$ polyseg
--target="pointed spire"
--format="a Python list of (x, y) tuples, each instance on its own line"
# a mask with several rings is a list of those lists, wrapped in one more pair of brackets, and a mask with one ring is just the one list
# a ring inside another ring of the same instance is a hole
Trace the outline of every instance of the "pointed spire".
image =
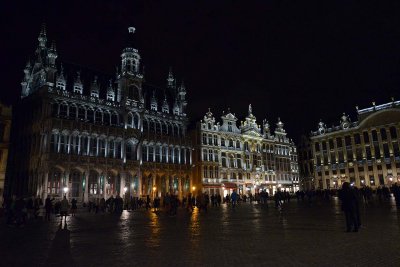
[(39, 45), (40, 48), (45, 48), (46, 46), (47, 39), (46, 32), (46, 26), (44, 22), (41, 27), (40, 33), (38, 37)]
[(180, 89), (179, 91), (183, 92), (187, 90), (186, 89), (183, 79), (181, 83), (179, 90)]

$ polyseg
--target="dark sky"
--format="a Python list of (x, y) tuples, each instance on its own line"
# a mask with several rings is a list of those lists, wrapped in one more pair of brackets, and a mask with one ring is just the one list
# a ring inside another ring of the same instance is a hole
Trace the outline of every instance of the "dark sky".
[(209, 106), (218, 117), (229, 107), (241, 119), (246, 115), (249, 102), (253, 105), (253, 111), (260, 123), (264, 117), (274, 124), (280, 115), (290, 138), (298, 139), (299, 135), (314, 130), (320, 117), (329, 125), (338, 122), (343, 111), (348, 112), (355, 119), (355, 106), (368, 107), (374, 99), (378, 103), (389, 102), (391, 96), (400, 99), (400, 2), (372, 1), (361, 5), (346, 1), (247, 1), (86, 1), (2, 1), (0, 8), (1, 32), (0, 48), (2, 52), (0, 98), (8, 104), (19, 100), (24, 67), (28, 58), (33, 56), (41, 23), (46, 21), (49, 41), (55, 39), (60, 59), (112, 74), (120, 61), (120, 53), (124, 43), (124, 35), (129, 25), (136, 27), (137, 47), (142, 56), (142, 63), (146, 68), (146, 79), (149, 83), (164, 86), (169, 66), (173, 67), (174, 73), (180, 81), (183, 77), (188, 91), (189, 103), (188, 111), (192, 120), (200, 120)]

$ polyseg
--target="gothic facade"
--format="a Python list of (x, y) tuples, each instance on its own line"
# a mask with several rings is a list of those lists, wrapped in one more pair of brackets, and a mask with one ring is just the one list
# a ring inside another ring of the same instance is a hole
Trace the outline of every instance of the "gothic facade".
[(272, 194), (278, 189), (292, 191), (298, 190), (299, 180), (296, 145), (287, 136), (283, 123), (278, 119), (273, 135), (268, 122), (264, 119), (262, 128), (257, 123), (250, 104), (248, 115), (238, 128), (236, 115), (229, 113), (221, 115), (222, 125), (218, 122), (210, 111), (206, 113), (203, 120), (198, 123), (194, 143), (196, 148), (195, 159), (195, 170), (194, 177), (202, 189), (210, 194), (218, 194), (225, 195), (236, 189), (240, 194), (253, 193), (265, 190)]
[(373, 188), (380, 186), (387, 186), (400, 181), (400, 150), (399, 146), (400, 138), (400, 101), (393, 101), (379, 106), (373, 103), (373, 106), (365, 109), (357, 109), (357, 120), (352, 122), (349, 116), (343, 114), (340, 119), (340, 124), (336, 126), (328, 127), (321, 121), (318, 125), (317, 131), (312, 132), (311, 137), (312, 158), (314, 165), (314, 182), (315, 188), (324, 189), (340, 188), (342, 183), (346, 181), (358, 187), (365, 186), (369, 186)]
[(109, 76), (69, 64), (58, 62), (58, 54), (54, 43), (48, 48), (46, 30), (43, 26), (38, 39), (39, 43), (33, 62), (28, 62), (24, 71), (25, 76), (22, 82), (22, 98), (17, 108), (19, 112), (15, 129), (15, 151), (9, 175), (9, 192), (34, 195), (60, 197), (65, 193), (83, 202), (93, 198), (108, 197), (119, 195), (140, 197), (148, 195), (152, 197), (170, 192), (181, 196), (187, 193), (191, 187), (192, 151), (191, 141), (187, 133), (188, 119), (186, 113), (186, 90), (184, 84), (178, 86), (170, 70), (165, 88), (155, 88), (145, 83), (138, 50), (134, 46), (133, 38), (135, 30), (132, 26), (128, 30), (128, 42), (121, 54), (121, 64), (114, 77)]

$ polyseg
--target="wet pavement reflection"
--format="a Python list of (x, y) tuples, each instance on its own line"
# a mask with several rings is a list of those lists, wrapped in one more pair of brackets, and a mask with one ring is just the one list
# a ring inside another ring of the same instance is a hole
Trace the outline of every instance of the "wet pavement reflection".
[[(376, 203), (367, 207), (360, 207), (363, 225), (359, 233), (344, 233), (344, 218), (337, 199), (327, 203), (298, 203), (294, 201), (285, 205), (281, 211), (274, 208), (271, 202), (268, 207), (256, 204), (243, 203), (234, 209), (226, 205), (219, 207), (210, 207), (207, 213), (195, 209), (192, 213), (180, 208), (176, 216), (171, 216), (162, 211), (124, 211), (121, 215), (105, 213), (90, 214), (83, 210), (74, 217), (68, 217), (65, 223), (60, 226), (60, 218), (55, 218), (50, 222), (32, 222), (23, 228), (10, 228), (1, 223), (0, 230), (2, 262), (12, 266), (42, 265), (47, 266), (195, 266), (235, 265), (286, 266), (313, 266), (352, 265), (356, 262), (365, 266), (400, 266), (400, 246), (398, 240), (400, 233), (400, 215), (393, 203), (380, 205)], [(24, 257), (19, 257), (23, 251)]]

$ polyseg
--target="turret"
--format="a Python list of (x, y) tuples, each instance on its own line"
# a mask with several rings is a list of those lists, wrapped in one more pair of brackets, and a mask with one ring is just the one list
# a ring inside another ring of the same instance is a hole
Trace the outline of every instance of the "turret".
[(38, 37), (39, 44), (39, 48), (46, 48), (47, 39), (46, 32), (46, 26), (43, 22), (40, 33)]
[(151, 104), (151, 110), (153, 111), (157, 111), (158, 107), (157, 100), (155, 94), (155, 90), (153, 90), (153, 95), (152, 93), (151, 101), (150, 106)]
[(169, 105), (168, 103), (166, 94), (164, 92), (164, 99), (162, 107), (162, 112), (165, 113), (169, 113)]
[(178, 90), (178, 97), (177, 95), (179, 102), (181, 111), (184, 115), (186, 108), (187, 104), (186, 97), (186, 90), (183, 80), (181, 84), (181, 85)]
[(94, 80), (91, 86), (90, 94), (92, 98), (93, 97), (99, 98), (99, 88), (97, 80), (97, 76), (94, 76)]
[(56, 82), (56, 88), (62, 90), (66, 90), (66, 80), (64, 76), (64, 72), (63, 67), (61, 64), (60, 71), (60, 75), (58, 75)]
[(110, 101), (115, 101), (115, 93), (114, 89), (112, 85), (112, 81), (110, 78), (109, 83), (109, 85), (107, 89), (107, 100)]
[(77, 76), (74, 82), (74, 84), (73, 89), (74, 93), (81, 94), (83, 93), (83, 85), (81, 81), (80, 74), (79, 70), (77, 73)]
[(139, 73), (140, 57), (140, 56), (137, 49), (133, 48), (135, 28), (133, 27), (129, 27), (128, 29), (127, 44), (126, 48), (123, 49), (121, 56), (121, 73), (124, 74), (135, 74)]
[(174, 88), (175, 86), (175, 80), (173, 76), (172, 70), (171, 66), (169, 69), (169, 72), (167, 80), (167, 88)]
[(30, 61), (28, 61), (24, 69), (24, 77), (22, 83), (21, 81), (22, 91), (21, 96), (22, 98), (28, 96), (30, 92), (30, 88), (31, 78), (32, 67)]
[(55, 66), (55, 62), (58, 56), (56, 49), (56, 46), (55, 41), (53, 41), (51, 46), (49, 50), (48, 51), (47, 58), (48, 56), (48, 64), (53, 67)]

